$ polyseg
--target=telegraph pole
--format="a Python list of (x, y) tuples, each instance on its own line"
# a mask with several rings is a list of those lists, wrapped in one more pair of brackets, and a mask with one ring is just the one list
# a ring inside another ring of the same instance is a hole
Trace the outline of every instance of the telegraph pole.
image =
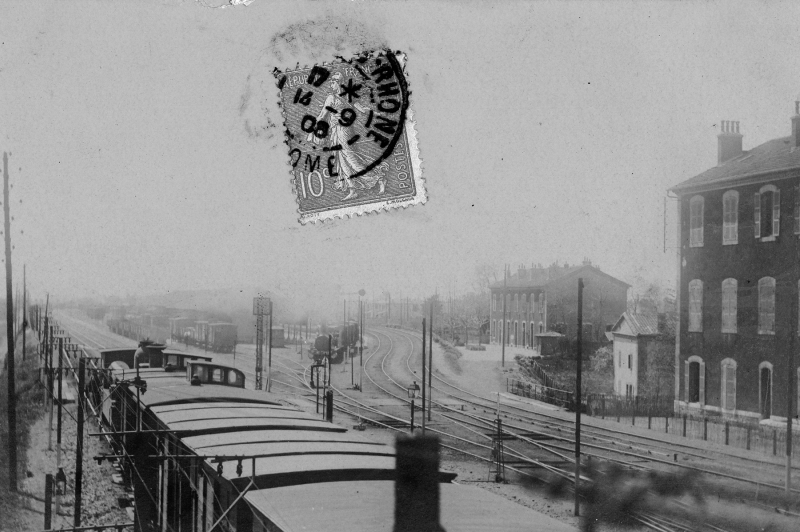
[(503, 307), (502, 330), (502, 337), (501, 360), (501, 364), (504, 368), (505, 354), (505, 347), (507, 331), (506, 330), (506, 301), (507, 297), (506, 293), (507, 289), (507, 278), (508, 268), (505, 264), (504, 273), (503, 300)]
[(82, 496), (83, 456), (84, 400), (85, 382), (84, 378), (85, 368), (85, 358), (80, 355), (79, 362), (77, 407), (78, 407), (77, 420), (77, 435), (76, 458), (74, 513), (74, 527), (80, 527), (81, 521)]
[[(422, 433), (425, 434), (426, 391), (426, 321), (423, 316), (422, 325)], [(413, 420), (412, 422), (412, 433), (413, 431)], [(413, 397), (412, 399), (412, 406), (413, 404)], [(413, 412), (413, 405), (412, 410)]]
[(359, 385), (359, 391), (363, 393), (362, 373), (363, 375), (363, 318), (363, 302), (359, 302), (360, 321), (361, 323), (359, 331), (360, 336), (359, 349), (360, 362)]
[(271, 392), (271, 364), (272, 360), (271, 356), (272, 346), (272, 326), (273, 322), (272, 305), (270, 301), (269, 310), (269, 317), (268, 346), (268, 369), (267, 388), (267, 392)]
[(6, 273), (6, 301), (7, 323), (7, 341), (8, 403), (7, 407), (9, 438), (8, 450), (9, 470), (9, 489), (12, 493), (17, 491), (17, 446), (15, 372), (15, 361), (13, 311), (10, 223), (9, 186), (8, 163), (8, 154), (4, 151), (3, 158), (4, 200), (5, 257)]
[(26, 354), (26, 330), (28, 325), (27, 316), (26, 284), (26, 267), (27, 266), (23, 265), (23, 304), (22, 317), (23, 315), (22, 328), (23, 333), (22, 336), (22, 354), (23, 360), (25, 360)]
[[(795, 363), (796, 338), (798, 333), (798, 324), (800, 309), (799, 293), (800, 285), (800, 266), (797, 261), (800, 257), (800, 243), (796, 237), (794, 241), (795, 249), (795, 257), (792, 280), (792, 306), (790, 334), (790, 342), (788, 356), (787, 395), (787, 420), (785, 452), (786, 456), (785, 491), (787, 498), (787, 506), (791, 492), (791, 473), (793, 437), (793, 407), (797, 397), (795, 393), (796, 386), (797, 370)], [(800, 103), (796, 103), (797, 114), (800, 114)]]
[(575, 504), (574, 513), (576, 517), (580, 515), (579, 497), (580, 461), (580, 438), (581, 416), (582, 357), (582, 335), (583, 321), (582, 317), (583, 303), (583, 288), (584, 290), (583, 278), (578, 278), (578, 285), (577, 348), (576, 381), (576, 416), (575, 439)]
[[(428, 371), (428, 388), (429, 386), (427, 420), (431, 422), (432, 394), (432, 356), (433, 348), (432, 350), (433, 338), (433, 306), (436, 302), (432, 300), (430, 311), (430, 319), (429, 330), (430, 332), (428, 340), (429, 344), (428, 354), (429, 358)], [(423, 419), (424, 421), (425, 411), (423, 407)], [(424, 345), (424, 338), (423, 343)]]

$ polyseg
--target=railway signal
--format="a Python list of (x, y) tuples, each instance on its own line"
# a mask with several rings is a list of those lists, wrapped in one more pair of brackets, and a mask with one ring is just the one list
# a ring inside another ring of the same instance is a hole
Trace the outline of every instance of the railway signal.
[[(410, 425), (410, 431), (413, 435), (414, 429), (415, 403), (415, 398), (417, 398), (419, 393), (420, 389), (419, 385), (414, 381), (412, 385), (407, 388), (408, 396), (411, 400), (411, 404), (410, 406), (411, 410)], [(423, 421), (424, 419), (424, 409), (423, 411)]]
[[(269, 336), (270, 346), (268, 350), (270, 355), (270, 370), (271, 368), (271, 338), (272, 316), (272, 303), (269, 297), (258, 296), (253, 299), (253, 313), (256, 317), (256, 358), (255, 381), (255, 390), (262, 390), (263, 368), (263, 344), (264, 340), (263, 321), (264, 316), (268, 314), (270, 318), (269, 321), (270, 332)], [(268, 392), (269, 390), (269, 381), (270, 375), (268, 375)]]

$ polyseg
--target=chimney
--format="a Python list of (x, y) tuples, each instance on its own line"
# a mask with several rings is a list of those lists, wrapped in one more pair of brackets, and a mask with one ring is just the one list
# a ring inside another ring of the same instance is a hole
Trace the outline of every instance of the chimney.
[(718, 136), (718, 165), (721, 164), (742, 154), (742, 136), (739, 132), (739, 122), (723, 120), (720, 134)]
[(795, 148), (800, 147), (800, 101), (795, 101), (795, 115), (791, 118), (792, 126), (792, 141), (791, 139), (792, 147)]
[(518, 280), (523, 281), (527, 280), (527, 272), (524, 265), (520, 265), (518, 268)]

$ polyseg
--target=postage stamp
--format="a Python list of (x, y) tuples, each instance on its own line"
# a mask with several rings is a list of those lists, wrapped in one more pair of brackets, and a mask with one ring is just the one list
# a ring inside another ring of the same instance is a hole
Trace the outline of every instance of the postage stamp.
[(284, 71), (275, 70), (284, 122), (292, 184), (298, 206), (300, 224), (409, 206), (427, 202), (405, 71), (405, 57), (402, 53), (383, 50), (360, 55), (352, 59)]

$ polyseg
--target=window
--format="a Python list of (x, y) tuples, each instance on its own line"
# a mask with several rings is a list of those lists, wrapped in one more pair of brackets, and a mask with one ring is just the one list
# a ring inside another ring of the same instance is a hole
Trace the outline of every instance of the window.
[(227, 381), (229, 385), (237, 386), (241, 386), (241, 382), (240, 375), (235, 371), (229, 371), (227, 377)]
[(758, 334), (774, 334), (775, 316), (775, 279), (771, 277), (765, 277), (759, 280), (758, 285)]
[(497, 296), (498, 295), (494, 294), (492, 296), (492, 310), (495, 311), (497, 310)]
[(540, 315), (543, 314), (544, 310), (544, 293), (540, 293), (539, 296), (539, 311)]
[(735, 410), (736, 406), (736, 362), (730, 358), (726, 358), (721, 363), (721, 408), (727, 410)]
[(617, 354), (618, 358), (618, 367), (622, 368), (622, 355), (619, 351)]
[(517, 312), (518, 312), (520, 308), (519, 303), (519, 294), (515, 294), (514, 297), (514, 311)]
[(722, 281), (722, 324), (721, 333), (737, 333), (737, 279), (729, 278)]
[(628, 356), (628, 369), (632, 369), (632, 356), (630, 353)]
[(496, 320), (492, 320), (491, 325), (491, 333), (490, 333), (493, 338), (496, 338), (497, 333)]
[(688, 328), (689, 332), (702, 332), (703, 285), (702, 281), (695, 279), (689, 283), (689, 324)]
[(729, 190), (723, 196), (723, 245), (730, 245), (738, 243), (738, 207), (739, 195), (737, 191)]
[(685, 398), (688, 403), (699, 403), (701, 406), (705, 404), (705, 364), (700, 357), (693, 355), (686, 360), (685, 365)]
[(704, 206), (704, 198), (701, 196), (693, 196), (690, 201), (690, 247), (703, 247), (703, 228)]
[(772, 382), (773, 365), (768, 362), (762, 362), (759, 366), (759, 406), (762, 420), (771, 418)]
[(780, 221), (780, 191), (773, 185), (766, 185), (754, 196), (754, 215), (755, 237), (770, 241), (779, 235)]

